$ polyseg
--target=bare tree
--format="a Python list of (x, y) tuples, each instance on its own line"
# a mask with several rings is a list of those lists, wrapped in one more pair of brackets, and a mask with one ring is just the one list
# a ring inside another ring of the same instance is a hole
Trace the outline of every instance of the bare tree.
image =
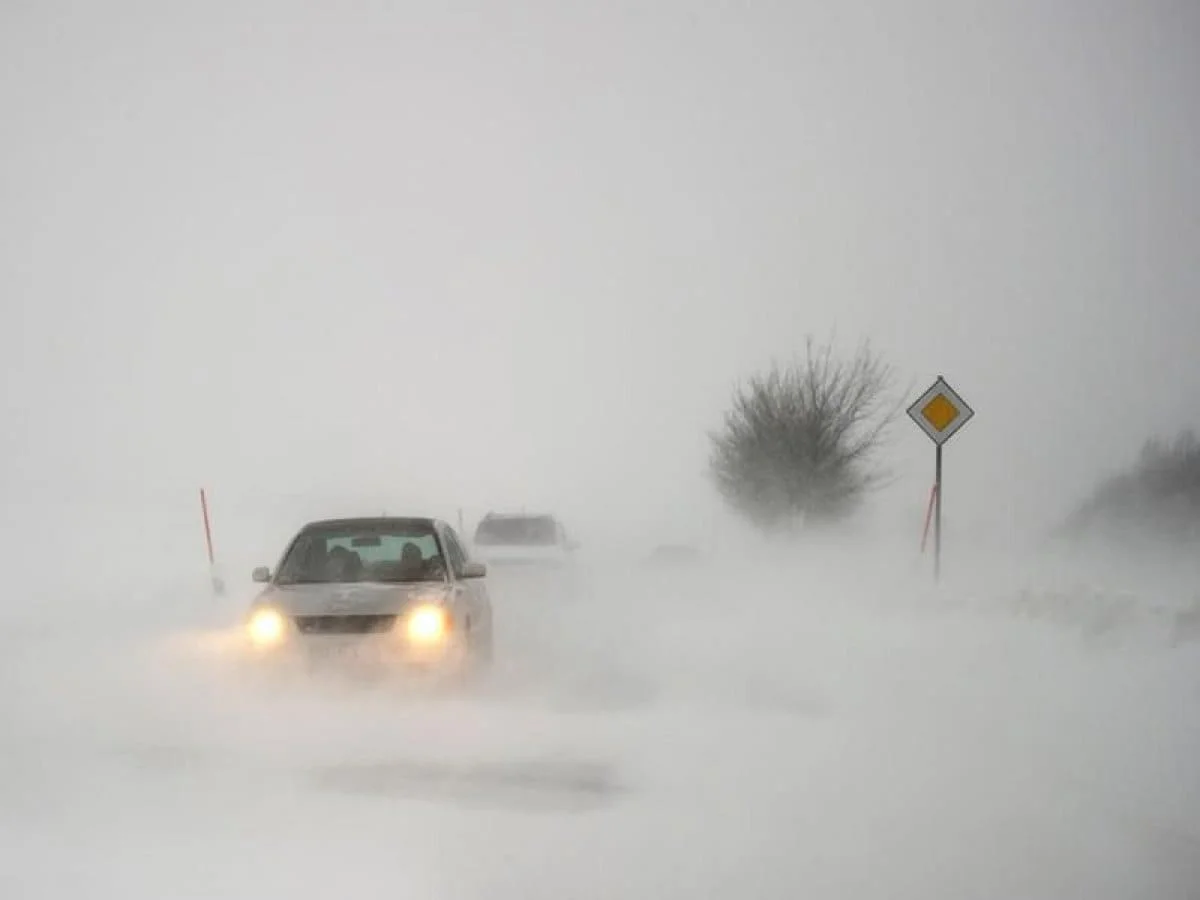
[(711, 433), (710, 473), (726, 503), (758, 527), (768, 530), (787, 528), (803, 522), (818, 524), (842, 520), (856, 511), (867, 493), (881, 485), (885, 474), (873, 463), (900, 408), (901, 398), (889, 395), (894, 372), (865, 341), (849, 359), (836, 358), (831, 341), (818, 349), (809, 337), (804, 359), (783, 367), (778, 364), (736, 388), (722, 429)]
[(1086, 499), (1073, 510), (1057, 533), (1061, 537), (1075, 538), (1103, 534), (1124, 540), (1153, 539), (1161, 543), (1200, 541), (1200, 440), (1192, 430), (1183, 430), (1171, 443), (1155, 437), (1144, 443), (1137, 461), (1122, 471), (1101, 481)]

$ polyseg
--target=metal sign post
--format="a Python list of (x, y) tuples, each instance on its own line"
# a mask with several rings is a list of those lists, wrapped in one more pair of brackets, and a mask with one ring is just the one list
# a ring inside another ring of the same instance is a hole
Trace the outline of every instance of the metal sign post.
[(942, 482), (943, 446), (940, 442), (935, 449), (935, 492), (934, 555), (934, 576), (935, 582), (940, 579), (942, 534)]
[(934, 551), (934, 580), (940, 579), (943, 487), (943, 448), (945, 443), (974, 416), (974, 411), (949, 385), (941, 375), (933, 385), (908, 408), (907, 413), (935, 444), (935, 481), (933, 489)]

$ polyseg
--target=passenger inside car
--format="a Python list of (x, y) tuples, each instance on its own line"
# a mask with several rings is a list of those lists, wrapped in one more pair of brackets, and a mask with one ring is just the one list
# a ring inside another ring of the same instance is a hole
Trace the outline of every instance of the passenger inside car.
[(328, 553), (325, 569), (329, 582), (352, 582), (361, 580), (364, 570), (364, 565), (359, 554), (343, 546), (334, 546)]
[(398, 559), (387, 559), (379, 561), (371, 567), (373, 578), (385, 582), (414, 582), (426, 580), (441, 580), (444, 576), (444, 564), (440, 555), (436, 553), (426, 559), (419, 544), (413, 541), (406, 541), (401, 548)]
[(405, 543), (401, 552), (399, 564), (399, 575), (404, 580), (419, 580), (425, 576), (425, 559), (420, 549), (414, 542)]

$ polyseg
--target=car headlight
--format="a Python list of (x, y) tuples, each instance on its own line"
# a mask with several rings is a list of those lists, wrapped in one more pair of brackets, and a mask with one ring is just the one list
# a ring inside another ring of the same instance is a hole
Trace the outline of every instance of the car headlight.
[(286, 631), (286, 622), (281, 613), (273, 609), (266, 608), (258, 610), (251, 616), (247, 628), (251, 641), (258, 646), (269, 646), (279, 643), (284, 638)]
[(405, 633), (409, 640), (418, 643), (436, 643), (444, 639), (449, 630), (449, 621), (447, 612), (443, 607), (431, 605), (422, 605), (413, 609), (406, 618), (405, 625)]

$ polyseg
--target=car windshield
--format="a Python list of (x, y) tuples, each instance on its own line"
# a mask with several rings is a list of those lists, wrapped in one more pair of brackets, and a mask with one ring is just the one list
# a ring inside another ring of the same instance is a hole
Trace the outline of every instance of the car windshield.
[(277, 583), (289, 585), (300, 584), (361, 582), (408, 583), (444, 579), (446, 569), (437, 536), (430, 523), (393, 521), (331, 524), (307, 527), (295, 540), (280, 566)]
[(475, 534), (475, 543), (481, 545), (538, 546), (553, 545), (557, 543), (557, 529), (555, 519), (550, 516), (504, 516), (487, 518), (480, 522)]

